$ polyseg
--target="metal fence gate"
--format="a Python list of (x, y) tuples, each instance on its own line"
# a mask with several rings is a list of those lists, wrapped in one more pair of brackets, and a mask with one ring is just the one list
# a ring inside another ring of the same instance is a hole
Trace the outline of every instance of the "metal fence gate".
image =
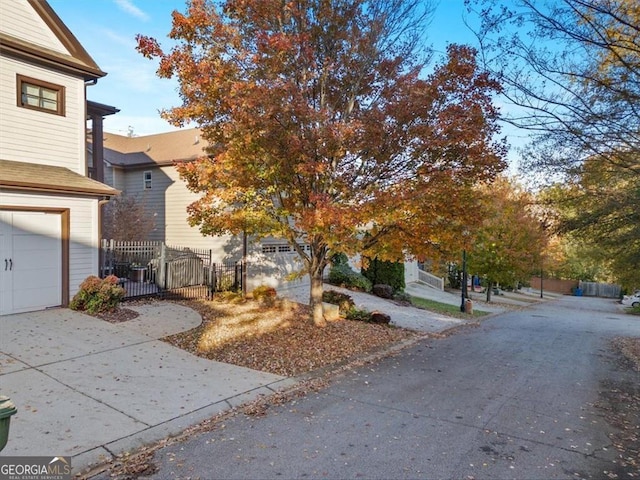
[(594, 282), (586, 282), (580, 281), (579, 286), (584, 296), (591, 296), (609, 298), (620, 298), (621, 292), (621, 286), (619, 285), (602, 283)]
[(220, 263), (212, 262), (212, 250), (170, 246), (162, 242), (150, 241), (135, 242), (125, 241), (103, 240), (101, 247), (101, 257), (100, 274), (102, 278), (111, 275), (117, 276), (126, 292), (125, 298), (152, 296), (181, 299), (190, 298), (211, 298), (216, 292), (229, 291), (241, 291), (243, 287), (242, 283), (244, 266), (242, 262)]

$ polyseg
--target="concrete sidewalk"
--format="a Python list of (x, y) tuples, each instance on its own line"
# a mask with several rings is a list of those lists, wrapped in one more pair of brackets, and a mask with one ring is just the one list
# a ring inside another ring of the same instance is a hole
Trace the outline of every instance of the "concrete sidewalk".
[(197, 357), (157, 339), (170, 334), (188, 330), (200, 324), (201, 317), (193, 310), (167, 302), (159, 304), (130, 307), (140, 313), (140, 318), (115, 325), (68, 309), (57, 309), (0, 317), (0, 394), (8, 395), (19, 410), (11, 419), (9, 441), (1, 455), (72, 456), (73, 471), (77, 472), (92, 464), (104, 462), (116, 455), (180, 432), (190, 426), (243, 403), (295, 384), (292, 379)]
[[(323, 286), (325, 290), (333, 290), (348, 294), (354, 300), (356, 307), (370, 311), (376, 310), (388, 314), (391, 318), (391, 324), (401, 327), (428, 333), (440, 332), (455, 326), (467, 323), (467, 320), (450, 317), (415, 307), (399, 305), (395, 302), (381, 298), (371, 294), (353, 291), (327, 284)], [(411, 283), (405, 288), (405, 292), (413, 296), (432, 300), (453, 305), (460, 305), (460, 298), (447, 292), (442, 292), (418, 283)], [(309, 304), (309, 285), (292, 287), (279, 291), (277, 295), (304, 304)], [(507, 310), (503, 306), (484, 304), (473, 308), (493, 313), (500, 313)]]

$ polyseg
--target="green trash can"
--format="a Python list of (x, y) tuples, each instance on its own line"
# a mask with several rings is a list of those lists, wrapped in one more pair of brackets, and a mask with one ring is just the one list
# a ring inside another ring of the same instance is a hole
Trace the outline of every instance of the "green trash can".
[(13, 415), (18, 411), (15, 406), (8, 397), (0, 395), (0, 451), (3, 450), (7, 443), (9, 434), (10, 418)]

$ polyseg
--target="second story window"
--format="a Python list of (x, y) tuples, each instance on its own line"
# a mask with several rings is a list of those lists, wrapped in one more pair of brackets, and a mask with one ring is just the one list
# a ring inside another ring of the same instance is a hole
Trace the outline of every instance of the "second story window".
[(20, 107), (51, 113), (64, 116), (65, 114), (65, 104), (64, 100), (65, 94), (65, 88), (62, 86), (24, 76), (17, 74), (17, 102)]
[(143, 174), (143, 187), (145, 190), (153, 188), (152, 187), (152, 172), (150, 171), (144, 171)]

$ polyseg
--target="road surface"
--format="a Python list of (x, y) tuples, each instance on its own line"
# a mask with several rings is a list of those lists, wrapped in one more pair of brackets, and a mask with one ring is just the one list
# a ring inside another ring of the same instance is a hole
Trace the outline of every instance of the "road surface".
[(622, 314), (612, 300), (577, 297), (567, 297), (487, 319), (479, 328), (468, 328), (445, 338), (425, 339), (393, 356), (335, 377), (328, 388), (280, 406), (272, 406), (264, 417), (236, 415), (214, 429), (158, 450), (152, 461), (158, 469), (151, 479), (275, 478), (335, 478), (550, 479), (605, 478), (614, 474), (630, 478), (613, 463), (617, 454), (608, 435), (612, 430), (597, 405), (601, 382), (631, 375), (636, 382), (639, 374), (620, 370), (608, 342), (617, 335), (640, 336), (640, 318)]

